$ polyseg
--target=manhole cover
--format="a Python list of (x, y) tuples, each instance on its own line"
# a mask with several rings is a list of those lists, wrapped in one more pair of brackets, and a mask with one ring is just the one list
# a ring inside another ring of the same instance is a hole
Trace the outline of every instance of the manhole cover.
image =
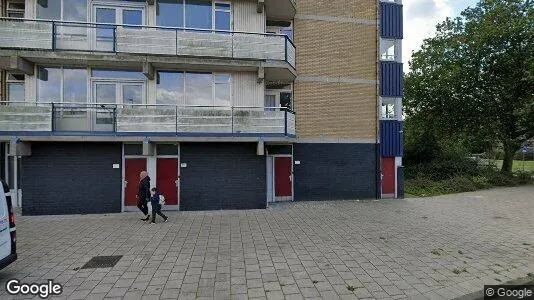
[(96, 256), (94, 257), (85, 264), (81, 269), (96, 268), (110, 268), (116, 265), (118, 261), (122, 258), (122, 255), (118, 256)]

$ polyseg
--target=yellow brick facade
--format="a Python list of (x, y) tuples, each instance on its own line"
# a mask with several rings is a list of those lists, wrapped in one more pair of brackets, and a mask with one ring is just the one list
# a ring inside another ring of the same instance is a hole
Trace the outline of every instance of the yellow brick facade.
[(297, 113), (297, 134), (299, 138), (354, 139), (376, 140), (377, 126), (377, 105), (378, 101), (377, 82), (377, 2), (366, 0), (361, 1), (337, 0), (326, 1), (300, 0), (294, 24), (297, 53), (297, 65), (298, 77), (295, 83), (295, 109)]

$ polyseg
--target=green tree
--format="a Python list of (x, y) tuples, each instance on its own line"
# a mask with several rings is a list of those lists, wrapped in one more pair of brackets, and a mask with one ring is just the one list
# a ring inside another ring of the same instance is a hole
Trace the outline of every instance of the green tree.
[(499, 142), (504, 148), (504, 158), (502, 172), (511, 173), (514, 154), (526, 140), (534, 137), (534, 2), (530, 0), (482, 0), (473, 8), (469, 8), (462, 12), (461, 17), (449, 19), (438, 25), (436, 36), (425, 40), (421, 50), (414, 53), (410, 63), (411, 71), (405, 76), (405, 104), (407, 116), (417, 118), (424, 128), (443, 138), (479, 145)]

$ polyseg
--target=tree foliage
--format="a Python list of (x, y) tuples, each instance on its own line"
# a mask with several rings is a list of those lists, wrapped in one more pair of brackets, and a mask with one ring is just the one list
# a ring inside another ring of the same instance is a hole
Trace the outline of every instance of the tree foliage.
[(502, 171), (506, 173), (511, 172), (514, 154), (525, 141), (534, 137), (534, 0), (482, 0), (473, 8), (469, 8), (462, 12), (461, 17), (449, 19), (438, 25), (436, 36), (425, 40), (421, 50), (413, 54), (410, 64), (411, 70), (405, 77), (405, 105), (407, 118), (415, 121), (431, 135), (443, 137), (451, 141), (459, 141), (471, 146), (479, 146), (499, 142), (503, 147), (505, 153)]

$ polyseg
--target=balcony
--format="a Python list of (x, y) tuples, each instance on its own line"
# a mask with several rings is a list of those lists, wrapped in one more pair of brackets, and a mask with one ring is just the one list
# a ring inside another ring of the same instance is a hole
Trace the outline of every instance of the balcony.
[(285, 108), (279, 107), (266, 108), (262, 107), (236, 107), (149, 105), (101, 104), (13, 102), (1, 102), (0, 107), (0, 135), (21, 135), (25, 134), (34, 135), (44, 134), (49, 135), (90, 135), (147, 136), (152, 135), (165, 136), (267, 136), (295, 137), (295, 113)]
[(292, 20), (296, 14), (297, 0), (261, 0), (259, 2), (265, 2), (265, 9), (267, 18), (271, 19), (280, 20)]
[(295, 69), (296, 51), (293, 42), (285, 35), (225, 31), (183, 28), (109, 24), (95, 23), (0, 18), (0, 48), (9, 49), (21, 49), (55, 51), (72, 51), (96, 53), (129, 54), (219, 58), (249, 60), (275, 61), (287, 63), (291, 68)]

